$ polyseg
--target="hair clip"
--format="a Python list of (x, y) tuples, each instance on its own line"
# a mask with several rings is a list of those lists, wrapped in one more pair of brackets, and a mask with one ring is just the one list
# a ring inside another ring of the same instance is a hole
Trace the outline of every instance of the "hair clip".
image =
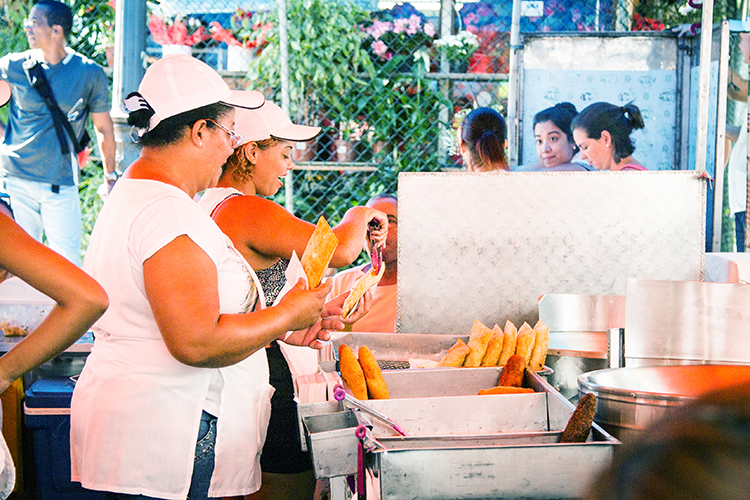
[(127, 98), (123, 100), (120, 107), (122, 112), (132, 113), (139, 110), (150, 110), (154, 112), (153, 108), (150, 106), (143, 96), (136, 92), (132, 92)]

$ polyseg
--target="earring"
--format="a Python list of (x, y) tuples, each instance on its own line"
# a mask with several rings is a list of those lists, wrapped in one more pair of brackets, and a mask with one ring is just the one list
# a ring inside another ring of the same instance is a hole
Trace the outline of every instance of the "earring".
[(202, 141), (198, 143), (199, 147), (202, 147), (203, 146), (203, 142)]

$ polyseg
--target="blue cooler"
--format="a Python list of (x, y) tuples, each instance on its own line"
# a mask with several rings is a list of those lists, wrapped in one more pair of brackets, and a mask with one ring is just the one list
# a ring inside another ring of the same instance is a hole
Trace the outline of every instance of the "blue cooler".
[(79, 483), (71, 481), (70, 446), (70, 408), (72, 395), (75, 384), (69, 377), (38, 378), (26, 392), (24, 408), (26, 427), (32, 432), (37, 496), (37, 500), (104, 500), (104, 493), (83, 489)]

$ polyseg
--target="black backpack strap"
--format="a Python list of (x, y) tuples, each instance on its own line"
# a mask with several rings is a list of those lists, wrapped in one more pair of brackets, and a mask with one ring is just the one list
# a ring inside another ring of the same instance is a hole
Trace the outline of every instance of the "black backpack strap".
[(79, 142), (69, 122), (57, 103), (51, 88), (47, 80), (42, 67), (36, 60), (28, 59), (22, 64), (30, 85), (37, 91), (47, 106), (52, 116), (54, 126), (58, 140), (60, 144), (62, 154), (67, 155), (70, 151), (66, 138), (65, 133), (69, 136), (73, 144), (76, 154), (84, 150), (90, 140), (87, 132), (85, 130), (82, 140)]

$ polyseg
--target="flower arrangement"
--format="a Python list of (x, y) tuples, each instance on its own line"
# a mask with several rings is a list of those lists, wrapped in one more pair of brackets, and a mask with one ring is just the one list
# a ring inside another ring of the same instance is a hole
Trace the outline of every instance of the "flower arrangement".
[(271, 22), (264, 22), (260, 15), (242, 9), (238, 9), (230, 18), (230, 29), (223, 28), (220, 23), (214, 21), (210, 23), (211, 36), (214, 40), (228, 44), (226, 45), (240, 46), (247, 49), (256, 49), (258, 54), (268, 43), (268, 38), (273, 25)]
[(477, 36), (471, 32), (466, 30), (462, 30), (457, 34), (436, 40), (434, 45), (438, 50), (438, 54), (444, 54), (448, 60), (458, 62), (467, 61), (479, 47), (479, 42)]
[(191, 17), (164, 17), (152, 14), (149, 19), (148, 25), (153, 41), (161, 45), (179, 45), (192, 46), (207, 39), (208, 35), (199, 19)]
[(392, 59), (394, 55), (401, 55), (410, 56), (419, 49), (427, 50), (432, 46), (436, 33), (434, 26), (428, 22), (423, 23), (420, 16), (414, 14), (407, 18), (401, 18), (388, 21), (374, 20), (371, 26), (364, 28), (364, 33), (370, 37), (369, 46), (373, 52), (380, 60), (385, 61)]
[(660, 21), (656, 19), (653, 19), (642, 16), (637, 13), (633, 13), (633, 20), (632, 31), (661, 31), (665, 29), (665, 25)]

